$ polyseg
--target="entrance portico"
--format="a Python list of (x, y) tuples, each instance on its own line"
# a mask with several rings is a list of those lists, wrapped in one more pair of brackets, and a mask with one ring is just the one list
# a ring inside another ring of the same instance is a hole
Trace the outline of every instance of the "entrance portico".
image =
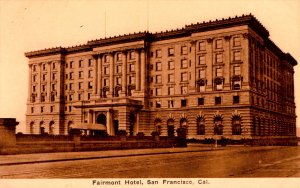
[(134, 100), (125, 98), (126, 99), (117, 99), (119, 100), (114, 99), (98, 100), (92, 102), (94, 103), (90, 103), (83, 105), (75, 105), (76, 108), (82, 108), (82, 112), (88, 114), (83, 116), (83, 121), (87, 124), (93, 125), (93, 127), (98, 125), (105, 126), (107, 134), (113, 136), (117, 134), (119, 130), (126, 130), (127, 134), (132, 136), (137, 134), (139, 130), (139, 126), (140, 110), (142, 107), (141, 101)]

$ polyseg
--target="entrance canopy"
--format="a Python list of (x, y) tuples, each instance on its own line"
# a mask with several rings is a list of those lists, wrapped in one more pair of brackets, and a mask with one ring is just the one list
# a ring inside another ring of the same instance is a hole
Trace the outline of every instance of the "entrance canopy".
[(105, 130), (106, 132), (106, 126), (102, 124), (95, 124), (81, 123), (78, 123), (71, 125), (72, 130), (73, 129), (88, 130)]

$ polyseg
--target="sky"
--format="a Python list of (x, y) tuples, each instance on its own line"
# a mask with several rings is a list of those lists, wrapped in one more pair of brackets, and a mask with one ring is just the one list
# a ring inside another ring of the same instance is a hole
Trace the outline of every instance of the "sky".
[[(73, 0), (0, 0), (0, 117), (7, 117), (16, 118), (20, 123), (17, 130), (24, 131), (27, 96), (28, 92), (28, 59), (24, 56), (25, 52), (60, 46), (65, 47), (82, 44), (88, 41), (105, 37), (148, 30), (152, 32), (181, 28), (188, 24), (243, 15), (251, 13), (262, 23), (269, 32), (271, 40), (284, 52), (289, 52), (300, 64), (300, 1), (296, 0), (249, 0), (245, 1), (235, 0), (143, 0)], [(300, 83), (300, 66), (295, 66), (295, 78), (296, 110), (296, 114), (300, 117)], [(297, 126), (300, 127), (300, 119), (297, 117)]]

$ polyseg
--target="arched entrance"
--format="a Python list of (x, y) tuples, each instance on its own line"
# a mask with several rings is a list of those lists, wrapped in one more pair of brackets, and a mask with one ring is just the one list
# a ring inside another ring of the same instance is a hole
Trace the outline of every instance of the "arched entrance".
[(99, 114), (96, 121), (98, 123), (96, 124), (101, 124), (106, 126), (107, 120), (106, 121), (106, 116), (103, 114)]
[(44, 121), (41, 121), (40, 124), (40, 134), (45, 134), (46, 133), (45, 130), (45, 126), (44, 128), (45, 124), (44, 126)]
[(53, 135), (54, 133), (54, 121), (51, 121), (49, 124), (49, 134)]
[(221, 116), (216, 116), (214, 119), (214, 125), (215, 123), (214, 130), (214, 135), (223, 135), (223, 131), (222, 118)]
[(169, 119), (167, 122), (167, 125), (168, 137), (174, 137), (174, 120), (173, 119)]

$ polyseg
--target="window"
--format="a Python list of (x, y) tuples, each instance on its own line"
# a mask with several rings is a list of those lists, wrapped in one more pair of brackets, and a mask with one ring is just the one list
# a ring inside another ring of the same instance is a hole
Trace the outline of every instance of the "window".
[(174, 48), (169, 48), (168, 51), (168, 55), (170, 56), (174, 56)]
[(188, 80), (188, 75), (185, 71), (184, 73), (181, 73), (181, 81), (183, 82)]
[(182, 86), (181, 89), (181, 94), (187, 94), (187, 86)]
[(41, 102), (45, 102), (45, 96), (43, 95), (41, 95)]
[(65, 84), (65, 90), (68, 90), (68, 86), (69, 85)]
[(68, 68), (68, 63), (66, 63), (65, 66), (65, 68)]
[(241, 44), (240, 37), (234, 37), (233, 40), (233, 45), (236, 46), (240, 46)]
[(161, 62), (156, 62), (156, 71), (161, 71), (162, 69), (162, 67)]
[(33, 66), (33, 71), (36, 71), (36, 65)]
[(70, 68), (74, 68), (73, 67), (74, 62), (72, 60), (70, 63)]
[(45, 91), (46, 89), (45, 90), (46, 86), (44, 85), (42, 85), (42, 91)]
[(69, 101), (72, 101), (73, 99), (73, 94), (70, 94), (69, 97)]
[(199, 70), (199, 78), (201, 79), (205, 79), (206, 76), (204, 75), (206, 74), (205, 69), (201, 69), (203, 70)]
[(241, 70), (240, 66), (234, 66), (234, 75), (241, 75)]
[(89, 78), (93, 77), (93, 71), (91, 70), (88, 71), (88, 76)]
[(36, 80), (36, 75), (33, 75), (33, 82), (37, 81)]
[(42, 76), (42, 80), (45, 81), (46, 79), (46, 74), (43, 74)]
[(223, 48), (223, 43), (222, 39), (217, 39), (216, 42), (216, 48), (219, 49)]
[(160, 58), (162, 56), (160, 48), (159, 50), (156, 50), (156, 57)]
[(45, 112), (44, 111), (44, 107), (42, 105), (41, 109), (41, 113)]
[(34, 93), (36, 90), (36, 86), (33, 86), (33, 89), (32, 89)]
[(204, 118), (198, 118), (197, 121), (197, 135), (205, 135), (205, 123)]
[(50, 106), (50, 112), (54, 112), (54, 106)]
[(134, 64), (130, 64), (129, 67), (129, 71), (131, 72), (135, 71), (135, 65)]
[(121, 77), (117, 77), (116, 83), (117, 82), (116, 84), (119, 85), (121, 85), (122, 80)]
[(222, 77), (222, 69), (220, 68), (216, 68), (216, 77)]
[(130, 60), (134, 60), (135, 58), (135, 52), (133, 51), (132, 50), (129, 54), (129, 56)]
[(88, 100), (92, 99), (91, 98), (91, 93), (88, 93)]
[(78, 94), (78, 100), (82, 100), (82, 94)]
[(233, 104), (239, 104), (240, 100), (239, 96), (233, 96)]
[(56, 84), (52, 84), (52, 91), (55, 91), (56, 89)]
[(78, 89), (80, 89), (78, 90), (83, 89), (83, 82), (79, 82), (78, 85)]
[(104, 67), (104, 74), (107, 74), (105, 75), (109, 74), (109, 67)]
[(121, 73), (122, 67), (121, 65), (117, 65), (116, 68), (116, 73)]
[(122, 59), (122, 54), (121, 53), (117, 53), (117, 61), (121, 61)]
[(79, 68), (83, 67), (83, 61), (81, 60), (79, 60)]
[(88, 61), (88, 65), (89, 67), (93, 66), (93, 62), (92, 59), (89, 59)]
[(188, 47), (186, 46), (182, 46), (181, 49), (181, 54), (183, 55), (187, 55), (188, 53)]
[(233, 56), (234, 60), (235, 61), (240, 61), (241, 59), (241, 55), (240, 51), (235, 51), (234, 53), (233, 51), (234, 58)]
[(174, 95), (175, 91), (174, 93), (174, 87), (168, 87), (168, 95)]
[(168, 108), (173, 108), (174, 106), (174, 100), (168, 100)]
[(174, 83), (174, 74), (169, 74), (168, 77), (168, 82), (170, 83)]
[(110, 57), (107, 55), (104, 56), (105, 63), (111, 62), (110, 61)]
[(221, 97), (215, 97), (215, 105), (220, 105), (221, 103)]
[(109, 83), (107, 82), (109, 82), (108, 78), (106, 78), (103, 80), (104, 86), (108, 86)]
[(45, 72), (46, 68), (46, 64), (43, 64), (42, 67), (42, 68)]
[(69, 79), (73, 79), (73, 72), (70, 72), (69, 75)]
[(156, 108), (161, 108), (161, 102), (160, 101), (156, 101)]
[(241, 121), (240, 117), (233, 117), (232, 122), (232, 135), (241, 135), (242, 130), (241, 129)]
[(201, 55), (200, 57), (199, 55), (199, 65), (205, 65), (206, 64), (205, 59), (205, 55)]
[(160, 88), (156, 88), (156, 96), (161, 96), (162, 94), (162, 89)]
[(129, 76), (129, 84), (134, 84), (135, 82), (135, 77), (133, 76)]
[(198, 105), (204, 105), (204, 98), (198, 98)]
[(56, 73), (53, 73), (52, 76), (52, 80), (55, 80), (56, 78)]
[(161, 83), (162, 82), (162, 78), (161, 75), (156, 75), (156, 83)]
[(72, 106), (69, 106), (69, 112), (72, 112)]
[(205, 51), (206, 49), (205, 42), (199, 42), (199, 51)]
[(174, 61), (169, 61), (168, 64), (168, 68), (169, 70), (173, 70), (174, 68)]
[(70, 83), (69, 86), (69, 90), (73, 90), (73, 83)]
[(182, 61), (181, 59), (181, 68), (187, 68), (188, 67), (188, 63), (187, 59), (183, 59)]
[(83, 78), (83, 71), (79, 71), (79, 78)]
[(51, 94), (51, 97), (50, 98), (51, 102), (55, 101), (55, 94)]
[(68, 74), (66, 74), (65, 77), (65, 79), (68, 79)]
[(54, 61), (52, 64), (52, 68), (55, 69), (56, 69), (56, 63)]
[(186, 107), (187, 105), (187, 99), (182, 99), (181, 102), (181, 107)]
[(88, 89), (92, 89), (93, 87), (93, 82), (88, 82)]
[(223, 61), (223, 54), (219, 53), (217, 54), (216, 55), (216, 63), (222, 63)]
[(34, 113), (34, 107), (31, 107), (31, 113)]
[(215, 123), (214, 130), (214, 135), (221, 135), (223, 134), (223, 130), (222, 119), (220, 116), (218, 116), (214, 118), (214, 125)]

